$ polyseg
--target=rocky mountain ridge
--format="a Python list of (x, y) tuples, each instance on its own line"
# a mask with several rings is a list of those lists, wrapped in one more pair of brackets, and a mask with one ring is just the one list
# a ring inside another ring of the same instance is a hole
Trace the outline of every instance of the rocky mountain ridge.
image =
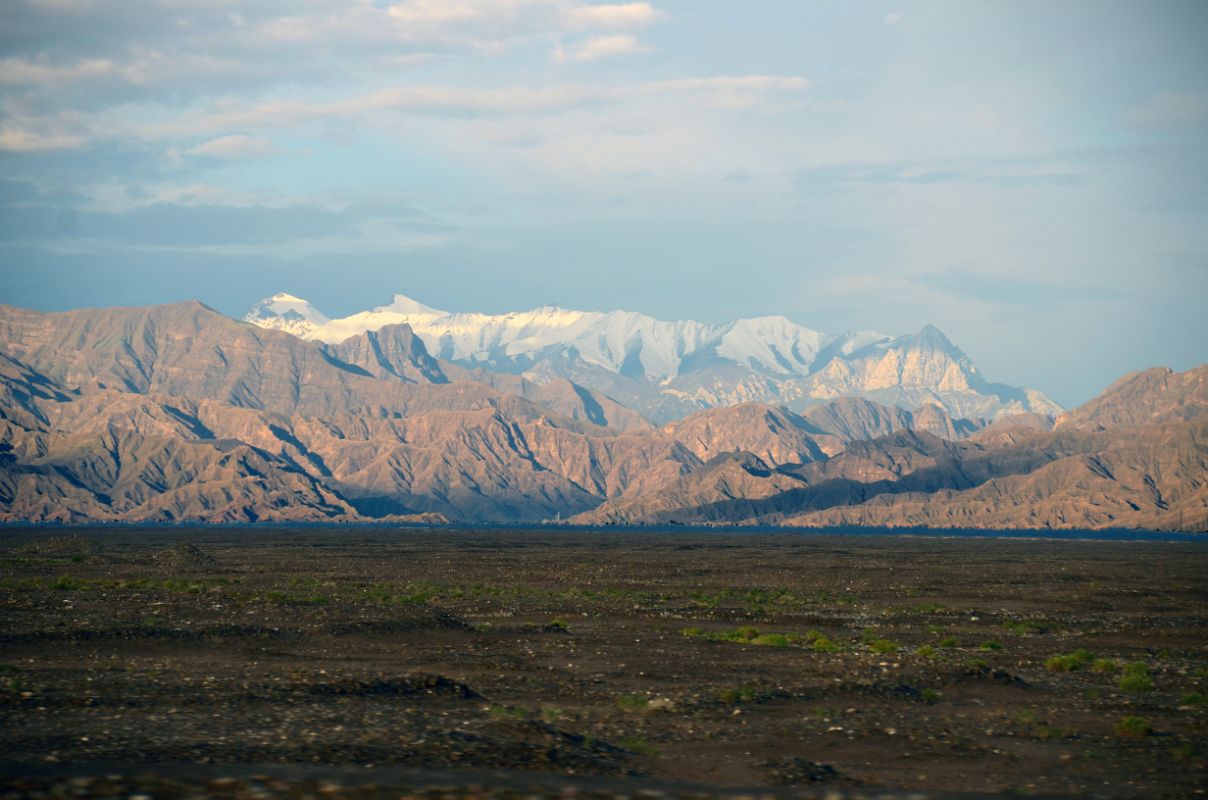
[(305, 300), (282, 293), (258, 302), (243, 319), (257, 325), (336, 346), (348, 339), (395, 324), (408, 324), (435, 357), (461, 366), (517, 375), (538, 384), (561, 378), (589, 387), (662, 424), (703, 409), (754, 401), (786, 406), (799, 412), (816, 403), (854, 395), (906, 409), (935, 404), (954, 417), (991, 419), (1027, 412), (1056, 416), (1063, 410), (1040, 392), (987, 382), (970, 359), (931, 324), (912, 335), (892, 337), (870, 331), (828, 335), (794, 323), (783, 317), (766, 317), (709, 325), (689, 320), (665, 321), (628, 311), (586, 312), (547, 306), (528, 311), (494, 315), (440, 311), (400, 294), (383, 307), (332, 320)]
[[(1114, 527), (1208, 531), (1208, 368), (1208, 364), (1183, 373), (1157, 368), (1126, 376), (1092, 401), (1062, 417), (1054, 428), (1030, 417), (1003, 421), (955, 442), (912, 428), (868, 440), (850, 442), (834, 458), (779, 470), (761, 459), (732, 462), (723, 483), (709, 471), (688, 472), (657, 492), (608, 501), (571, 521), (583, 524), (686, 524), (999, 528), (1095, 528)], [(732, 492), (738, 470), (743, 491)]]
[(566, 379), (538, 384), (519, 376), (473, 369), (435, 359), (407, 325), (394, 324), (329, 345), (231, 320), (196, 302), (147, 308), (85, 310), (48, 314), (0, 306), (0, 519), (78, 521), (394, 521), (534, 522), (567, 518), (586, 524), (911, 524), (1009, 527), (1140, 526), (1201, 530), (1208, 526), (1207, 367), (1180, 374), (1157, 369), (1126, 377), (1095, 400), (1053, 422), (1045, 415), (1023, 415), (985, 424), (954, 417), (933, 404), (909, 411), (860, 398), (842, 398), (798, 412), (761, 402), (707, 409), (657, 427), (607, 397)]

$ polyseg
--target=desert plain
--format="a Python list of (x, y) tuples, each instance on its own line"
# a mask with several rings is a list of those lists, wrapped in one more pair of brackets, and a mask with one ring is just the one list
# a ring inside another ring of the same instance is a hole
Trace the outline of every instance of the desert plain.
[(1208, 788), (1208, 546), (1196, 541), (1098, 541), (869, 535), (366, 528), (10, 528), (0, 530), (0, 790), (5, 797), (781, 797), (1195, 797)]

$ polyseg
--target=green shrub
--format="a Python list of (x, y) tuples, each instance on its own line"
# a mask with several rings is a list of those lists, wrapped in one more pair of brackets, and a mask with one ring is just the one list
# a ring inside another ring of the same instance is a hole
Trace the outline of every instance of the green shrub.
[(938, 641), (938, 646), (942, 648), (956, 648), (958, 645), (958, 640), (954, 637), (948, 637)]
[(1153, 681), (1148, 675), (1140, 674), (1124, 674), (1119, 679), (1117, 685), (1121, 690), (1132, 692), (1148, 691), (1153, 689)]
[(1181, 763), (1193, 758), (1197, 752), (1195, 743), (1187, 742), (1174, 746), (1170, 750), (1171, 758), (1176, 762)]
[(1032, 621), (1020, 621), (1018, 622), (1010, 622), (1004, 623), (1004, 627), (1009, 631), (1018, 635), (1039, 634), (1045, 633), (1050, 629), (1046, 625)]
[(831, 653), (840, 651), (840, 647), (825, 636), (821, 636), (813, 641), (811, 646), (814, 651), (819, 652), (826, 652)]
[(1190, 692), (1183, 695), (1180, 700), (1180, 705), (1189, 706), (1201, 706), (1208, 705), (1208, 696), (1198, 692)]
[(923, 701), (929, 704), (934, 704), (939, 701), (941, 696), (939, 692), (930, 688), (924, 688), (921, 693), (920, 696)]
[(1152, 732), (1152, 728), (1149, 722), (1145, 718), (1137, 716), (1125, 716), (1116, 723), (1114, 727), (1114, 731), (1116, 735), (1122, 738), (1138, 739), (1146, 737)]
[(964, 660), (963, 665), (966, 669), (979, 671), (988, 669), (988, 663), (986, 660), (978, 658)]
[(923, 645), (916, 650), (916, 653), (921, 656), (931, 658), (935, 653), (935, 648), (930, 645)]
[(1070, 672), (1079, 670), (1094, 662), (1093, 654), (1082, 648), (1068, 654), (1054, 656), (1046, 660), (1045, 667), (1052, 671)]
[(717, 699), (723, 703), (732, 705), (741, 702), (747, 702), (755, 700), (760, 697), (760, 693), (753, 688), (747, 687), (731, 687), (718, 690), (716, 694)]
[(506, 719), (520, 720), (528, 718), (528, 713), (525, 709), (495, 704), (489, 707), (487, 711), (490, 716), (496, 719)]
[(656, 756), (660, 753), (657, 748), (642, 737), (638, 736), (631, 736), (617, 740), (618, 745), (632, 753), (639, 755), (650, 756)]
[(998, 642), (994, 641), (986, 641), (979, 644), (979, 649), (985, 651), (996, 651), (1002, 649), (1002, 645)]
[(644, 695), (638, 694), (627, 694), (619, 696), (616, 700), (617, 706), (622, 710), (628, 712), (638, 712), (645, 711), (649, 705), (649, 698)]
[(88, 589), (86, 580), (66, 575), (59, 575), (51, 586), (52, 589), (64, 591), (78, 591)]
[(882, 638), (874, 638), (866, 643), (873, 652), (881, 654), (892, 653), (898, 651), (898, 645), (890, 640)]
[(1091, 668), (1095, 673), (1111, 674), (1116, 672), (1120, 668), (1114, 660), (1106, 658), (1099, 658), (1092, 663)]
[[(680, 633), (685, 636), (701, 638), (713, 641), (723, 641), (763, 646), (780, 647), (787, 647), (801, 642), (802, 638), (792, 634), (776, 633), (761, 633), (754, 627), (744, 626), (730, 631), (703, 631), (698, 628), (692, 627), (681, 629)], [(806, 640), (810, 639), (807, 634)]]

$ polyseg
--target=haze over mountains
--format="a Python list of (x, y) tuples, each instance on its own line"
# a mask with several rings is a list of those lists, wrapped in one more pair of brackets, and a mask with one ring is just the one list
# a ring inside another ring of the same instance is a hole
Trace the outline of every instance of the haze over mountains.
[(664, 321), (630, 311), (586, 312), (547, 306), (528, 311), (494, 315), (441, 311), (399, 294), (389, 304), (333, 321), (303, 298), (280, 293), (257, 303), (243, 319), (262, 327), (284, 331), (308, 340), (332, 344), (392, 324), (407, 324), (436, 357), (455, 364), (522, 376), (539, 384), (561, 377), (598, 391), (662, 424), (699, 410), (745, 402), (771, 402), (798, 411), (819, 402), (847, 396), (858, 396), (908, 410), (933, 403), (958, 418), (989, 419), (1026, 412), (1055, 416), (1063, 409), (1038, 391), (988, 382), (965, 354), (930, 324), (916, 334), (894, 337), (870, 331), (839, 334), (820, 333), (780, 317), (746, 318), (713, 326), (689, 320)]
[[(1135, 527), (1208, 530), (1208, 366), (1178, 374), (1158, 368), (1126, 377), (1093, 401), (1056, 419), (1033, 413), (1002, 416), (994, 424), (955, 417), (936, 404), (909, 410), (859, 397), (843, 397), (799, 409), (751, 402), (698, 411), (658, 427), (607, 395), (561, 377), (541, 381), (437, 359), (407, 324), (388, 324), (330, 343), (232, 320), (196, 302), (165, 306), (44, 313), (0, 306), (0, 517), (10, 520), (75, 521), (406, 521), (531, 522), (559, 519), (588, 524), (854, 524), (980, 527)], [(901, 352), (920, 353), (922, 344), (912, 341)]]

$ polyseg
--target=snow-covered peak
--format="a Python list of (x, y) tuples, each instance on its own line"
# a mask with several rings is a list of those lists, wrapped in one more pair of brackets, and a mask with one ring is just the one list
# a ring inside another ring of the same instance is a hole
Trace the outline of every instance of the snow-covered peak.
[(1011, 390), (1010, 399), (985, 381), (967, 357), (935, 327), (926, 325), (916, 334), (894, 337), (868, 330), (831, 335), (808, 328), (779, 315), (744, 319), (716, 325), (687, 320), (669, 321), (630, 311), (579, 311), (551, 305), (500, 314), (440, 311), (399, 293), (388, 304), (330, 321), (302, 298), (280, 293), (258, 303), (244, 319), (263, 327), (284, 330), (306, 339), (334, 344), (391, 325), (408, 324), (434, 357), (524, 375), (539, 381), (561, 376), (608, 393), (617, 393), (657, 418), (688, 410), (749, 401), (796, 403), (852, 395), (914, 408), (924, 401), (942, 402), (950, 414), (991, 416), (1011, 410), (1039, 409), (1047, 399)]
[(374, 309), (375, 312), (390, 312), (407, 315), (414, 314), (445, 316), (448, 312), (433, 308), (402, 294), (396, 293), (389, 304)]
[(557, 352), (572, 351), (581, 362), (625, 375), (663, 381), (717, 359), (772, 374), (806, 375), (823, 349), (836, 342), (848, 349), (859, 342), (889, 340), (879, 335), (857, 336), (848, 341), (801, 326), (779, 315), (740, 320), (715, 326), (690, 320), (665, 321), (633, 311), (585, 312), (548, 305), (529, 310), (494, 314), (467, 312), (450, 313), (433, 308), (403, 294), (396, 294), (388, 305), (329, 321), (302, 299), (283, 294), (261, 301), (245, 319), (270, 327), (288, 330), (304, 338), (333, 343), (393, 324), (408, 323), (432, 353), (450, 360), (488, 364), (509, 361), (520, 364)]
[(287, 293), (278, 293), (257, 302), (244, 317), (244, 320), (264, 328), (284, 331), (305, 338), (310, 338), (314, 331), (330, 323), (330, 319), (304, 299)]
[(244, 318), (251, 323), (257, 319), (270, 319), (287, 315), (292, 318), (299, 318), (313, 323), (317, 325), (323, 325), (331, 320), (319, 311), (306, 300), (287, 293), (279, 293), (258, 301)]
[(720, 336), (716, 352), (718, 356), (762, 371), (783, 374), (806, 374), (821, 349), (835, 337), (796, 324), (782, 316), (762, 317), (733, 321)]

